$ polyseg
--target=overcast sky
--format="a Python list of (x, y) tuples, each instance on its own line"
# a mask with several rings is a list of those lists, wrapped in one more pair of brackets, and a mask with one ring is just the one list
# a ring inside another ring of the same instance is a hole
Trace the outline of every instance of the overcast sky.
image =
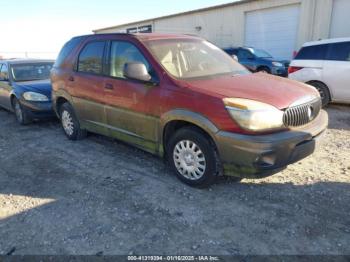
[(146, 19), (216, 5), (232, 2), (235, 0), (178, 0), (174, 1), (150, 0), (143, 1), (131, 0), (126, 1), (108, 0), (91, 1), (86, 0), (0, 0), (1, 33), (0, 40), (0, 56), (13, 57), (23, 56), (26, 51), (30, 57), (43, 56), (55, 58), (63, 44), (73, 36), (92, 33), (91, 30)]

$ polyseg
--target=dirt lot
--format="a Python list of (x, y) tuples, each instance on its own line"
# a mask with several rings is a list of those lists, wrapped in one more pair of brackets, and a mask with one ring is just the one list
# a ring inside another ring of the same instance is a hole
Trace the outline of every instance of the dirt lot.
[(24, 127), (17, 126), (12, 114), (0, 109), (0, 254), (95, 254), (99, 252), (106, 254), (316, 254), (350, 254), (350, 106), (332, 106), (327, 109), (330, 116), (330, 125), (317, 153), (274, 176), (261, 180), (245, 180), (238, 185), (225, 178), (209, 189), (199, 190), (185, 186), (176, 179), (160, 159), (108, 138), (92, 135), (83, 141), (71, 142), (66, 139), (55, 121), (39, 123)]

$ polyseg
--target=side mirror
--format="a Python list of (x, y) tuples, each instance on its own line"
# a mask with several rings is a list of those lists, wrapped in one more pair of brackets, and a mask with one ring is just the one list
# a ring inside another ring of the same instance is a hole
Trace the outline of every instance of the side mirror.
[(238, 55), (231, 55), (231, 56), (234, 60), (238, 62), (239, 60), (237, 56)]
[(131, 63), (126, 63), (124, 67), (124, 71), (123, 73), (126, 78), (143, 81), (144, 82), (149, 82), (152, 78), (150, 74), (149, 74), (145, 65), (145, 64), (137, 62), (129, 62)]

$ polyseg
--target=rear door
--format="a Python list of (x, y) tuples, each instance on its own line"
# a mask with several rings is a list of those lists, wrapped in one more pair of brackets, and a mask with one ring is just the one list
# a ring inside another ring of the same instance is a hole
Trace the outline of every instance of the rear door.
[(159, 123), (159, 115), (151, 110), (150, 103), (159, 103), (155, 97), (158, 91), (159, 87), (148, 83), (127, 79), (123, 73), (125, 64), (129, 62), (140, 62), (146, 65), (149, 73), (155, 78), (158, 78), (153, 71), (151, 64), (147, 60), (140, 49), (134, 44), (128, 41), (120, 40), (114, 40), (110, 42), (109, 61), (109, 78), (106, 84), (110, 87), (105, 90), (106, 104), (106, 115), (110, 133), (112, 136), (137, 145), (148, 151), (154, 152), (156, 149), (155, 147), (158, 136), (157, 132)]
[(83, 46), (78, 57), (75, 70), (68, 80), (73, 96), (74, 108), (83, 126), (89, 130), (99, 133), (106, 134), (106, 118), (104, 108), (105, 101), (104, 98), (104, 93), (106, 77), (104, 75), (104, 55), (107, 41), (90, 41)]
[(329, 88), (332, 94), (332, 100), (340, 102), (350, 102), (350, 42), (343, 42), (339, 43), (330, 44), (329, 49), (327, 56), (327, 59), (324, 63), (324, 79), (325, 83)]

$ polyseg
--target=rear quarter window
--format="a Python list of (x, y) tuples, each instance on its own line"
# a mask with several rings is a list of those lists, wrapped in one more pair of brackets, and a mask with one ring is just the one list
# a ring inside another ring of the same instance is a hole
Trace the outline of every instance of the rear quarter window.
[(60, 67), (63, 63), (68, 55), (79, 45), (82, 39), (82, 37), (75, 37), (66, 43), (62, 48), (54, 64), (54, 67)]
[(327, 57), (327, 60), (342, 61), (350, 61), (350, 42), (340, 42), (342, 43), (338, 43), (330, 44), (330, 45)]
[(328, 53), (329, 44), (322, 44), (324, 45), (319, 45), (303, 47), (299, 52), (295, 58), (295, 60), (324, 60), (326, 59), (327, 51)]

